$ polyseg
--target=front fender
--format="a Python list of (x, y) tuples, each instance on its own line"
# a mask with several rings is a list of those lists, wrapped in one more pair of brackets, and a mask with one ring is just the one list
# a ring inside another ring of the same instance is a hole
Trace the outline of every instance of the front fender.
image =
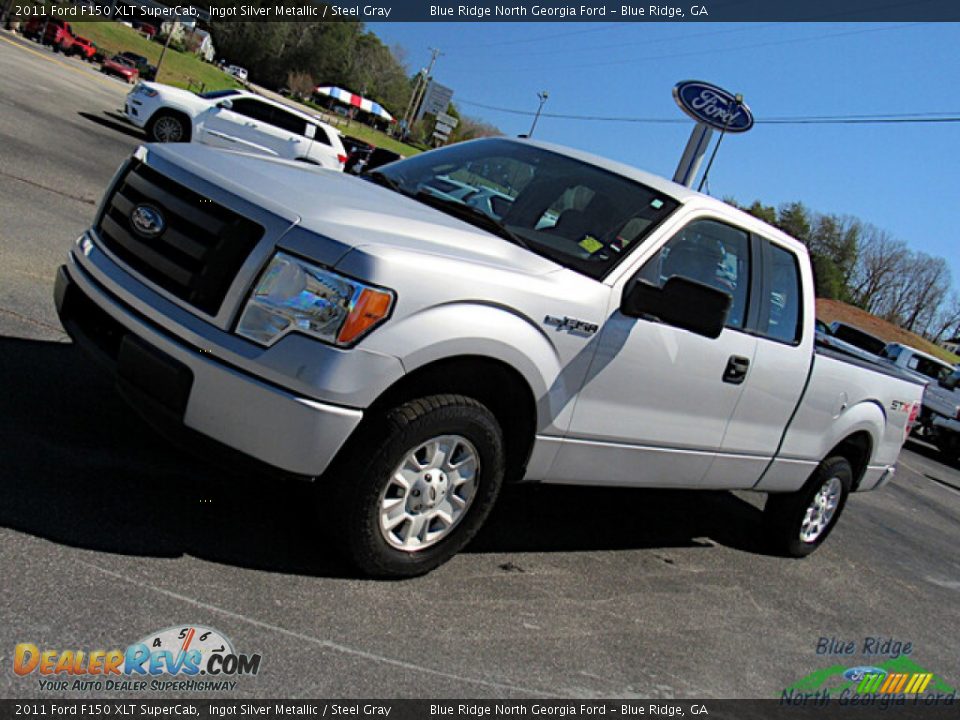
[(572, 362), (565, 363), (557, 344), (545, 330), (527, 318), (505, 307), (473, 301), (461, 301), (431, 307), (389, 323), (371, 336), (378, 348), (390, 348), (391, 353), (397, 355), (407, 373), (440, 360), (465, 356), (482, 356), (505, 363), (520, 373), (529, 385), (537, 403), (537, 432), (547, 434), (560, 434), (566, 429), (573, 409), (572, 401), (579, 389), (589, 363), (588, 353), (582, 353)]

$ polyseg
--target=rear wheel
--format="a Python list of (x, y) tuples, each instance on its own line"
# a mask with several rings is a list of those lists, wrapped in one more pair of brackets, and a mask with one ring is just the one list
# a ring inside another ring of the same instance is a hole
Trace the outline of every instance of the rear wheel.
[(153, 141), (162, 143), (189, 142), (190, 138), (190, 130), (183, 116), (175, 113), (160, 111), (151, 119), (146, 132)]
[(934, 441), (938, 449), (943, 456), (945, 461), (949, 463), (956, 463), (960, 458), (960, 442), (958, 442), (958, 437), (956, 433), (946, 432), (938, 428), (934, 437)]
[(333, 485), (329, 497), (322, 498), (321, 513), (336, 522), (337, 540), (343, 544), (351, 562), (366, 575), (388, 578), (410, 577), (426, 573), (447, 561), (472, 539), (489, 514), (498, 495), (504, 476), (504, 449), (501, 428), (492, 413), (479, 402), (459, 395), (435, 395), (408, 402), (390, 411), (364, 429), (325, 481)]
[(790, 557), (804, 557), (815, 551), (825, 540), (836, 524), (844, 508), (852, 485), (853, 473), (849, 461), (836, 455), (822, 462), (801, 489), (790, 494), (770, 494), (764, 510), (768, 536), (773, 552)]

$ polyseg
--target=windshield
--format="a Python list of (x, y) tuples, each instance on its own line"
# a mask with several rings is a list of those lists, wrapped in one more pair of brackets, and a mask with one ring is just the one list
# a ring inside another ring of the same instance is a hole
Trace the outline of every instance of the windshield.
[[(500, 139), (491, 139), (454, 145), (379, 168), (376, 174), (388, 180), (400, 192), (411, 195), (443, 209), (443, 204), (466, 206), (487, 215), (519, 239), (529, 249), (595, 279), (600, 279), (679, 206), (677, 201), (639, 183), (587, 163), (526, 144)], [(482, 216), (472, 219), (469, 213), (459, 212), (455, 216), (487, 229)]]

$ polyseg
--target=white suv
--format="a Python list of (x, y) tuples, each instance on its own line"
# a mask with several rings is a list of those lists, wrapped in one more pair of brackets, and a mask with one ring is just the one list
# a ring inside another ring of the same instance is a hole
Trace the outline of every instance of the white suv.
[(172, 86), (142, 81), (129, 93), (125, 102), (125, 116), (136, 126), (145, 129), (150, 139), (156, 142), (199, 142), (223, 148), (257, 153), (304, 162), (335, 170), (343, 170), (347, 156), (337, 131), (314, 117), (284, 105), (241, 90), (219, 90), (198, 95)]

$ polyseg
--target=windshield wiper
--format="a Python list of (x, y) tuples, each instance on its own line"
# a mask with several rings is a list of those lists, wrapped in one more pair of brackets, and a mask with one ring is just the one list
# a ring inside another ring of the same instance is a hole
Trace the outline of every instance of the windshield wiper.
[(498, 220), (481, 210), (462, 203), (456, 200), (439, 197), (427, 191), (419, 190), (413, 197), (423, 203), (461, 219), (483, 228), (525, 249), (530, 249), (529, 244)]

